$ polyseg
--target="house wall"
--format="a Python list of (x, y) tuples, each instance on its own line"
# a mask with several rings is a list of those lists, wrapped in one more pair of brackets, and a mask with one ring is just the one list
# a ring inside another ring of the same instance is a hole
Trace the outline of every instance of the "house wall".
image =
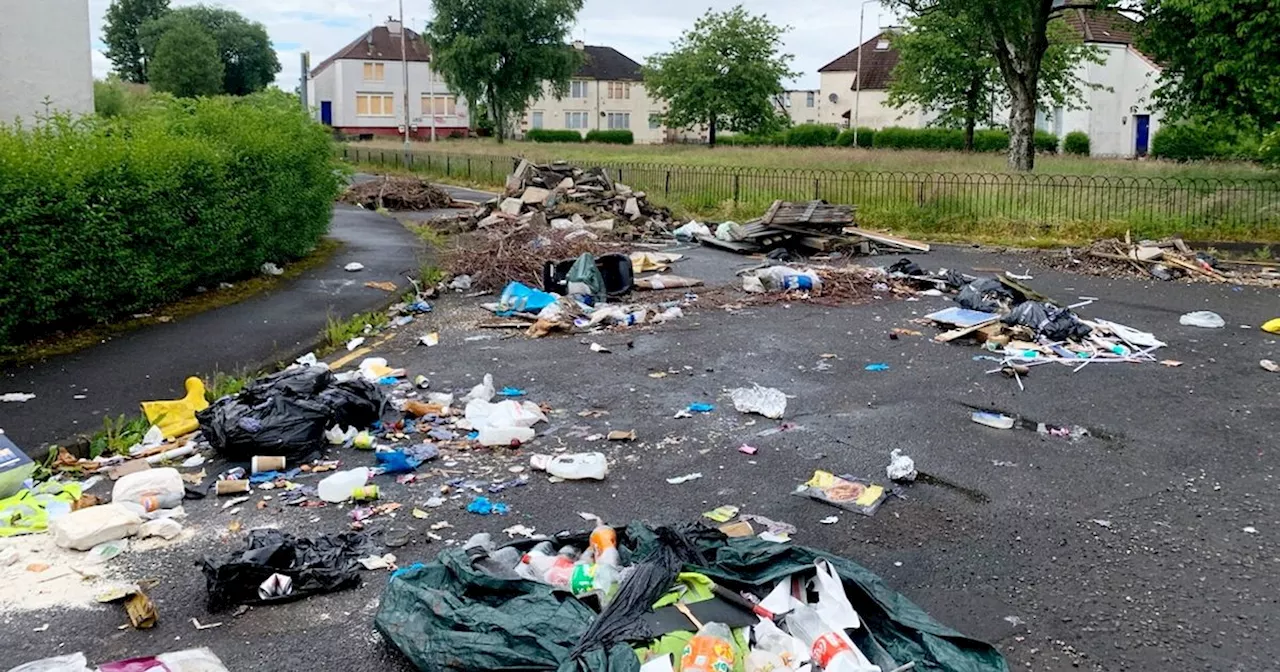
[(590, 130), (608, 130), (607, 113), (630, 113), (630, 127), (636, 143), (649, 144), (665, 142), (668, 134), (665, 126), (651, 127), (648, 117), (663, 113), (665, 106), (650, 98), (641, 82), (630, 82), (630, 98), (612, 99), (608, 97), (608, 86), (610, 82), (606, 80), (578, 80), (586, 83), (586, 96), (581, 98), (571, 98), (572, 88), (564, 98), (557, 100), (550, 92), (550, 88), (544, 86), (544, 93), (528, 109), (518, 124), (521, 135), (532, 129), (535, 113), (541, 112), (543, 129), (568, 129), (565, 112), (587, 112), (587, 129), (577, 129), (584, 134)]
[(1152, 93), (1161, 70), (1139, 52), (1125, 45), (1099, 45), (1106, 59), (1103, 64), (1084, 63), (1080, 65), (1077, 74), (1082, 80), (1099, 84), (1112, 90), (1103, 89), (1084, 92), (1089, 109), (1063, 111), (1062, 132), (1082, 131), (1090, 135), (1091, 151), (1095, 156), (1135, 156), (1136, 138), (1134, 115), (1148, 114), (1151, 118), (1148, 141), (1153, 138), (1161, 123), (1161, 115), (1153, 109)]
[[(314, 76), (309, 87), (309, 103), (316, 119), (320, 119), (320, 103), (327, 100), (332, 102), (333, 127), (345, 133), (396, 134), (405, 119), (403, 104), (403, 63), (399, 61), (370, 61), (351, 59), (343, 59), (331, 63)], [(408, 64), (409, 82), (409, 120), (413, 136), (426, 139), (430, 137), (431, 117), (422, 110), (422, 96), (432, 91), (437, 95), (450, 94), (448, 87), (440, 76), (432, 71), (427, 63), (411, 60)], [(465, 98), (458, 96), (456, 115), (436, 115), (435, 122), (437, 137), (445, 137), (454, 132), (466, 132), (469, 125), (469, 110)], [(357, 94), (373, 94), (378, 93), (391, 94), (394, 99), (392, 114), (375, 116), (357, 114)], [(384, 65), (383, 81), (365, 81), (363, 64), (367, 62), (378, 62)]]
[(28, 124), (46, 112), (45, 101), (49, 101), (49, 110), (80, 114), (93, 113), (93, 80), (91, 66), (89, 12), (87, 0), (29, 0), (4, 3), (4, 18), (0, 20), (0, 96), (0, 123), (11, 123), (17, 118)]
[[(783, 104), (782, 109), (794, 124), (817, 123), (826, 123), (822, 117), (822, 96), (820, 90), (793, 90), (785, 92), (782, 96)], [(813, 96), (813, 106), (808, 105), (810, 92)]]
[[(888, 92), (882, 89), (862, 90), (859, 95), (852, 89), (854, 82), (854, 72), (821, 72), (820, 79), (820, 96), (822, 101), (819, 116), (822, 123), (837, 125), (841, 128), (852, 126), (853, 114), (847, 119), (842, 115), (853, 110), (855, 99), (859, 99), (858, 124), (863, 127), (878, 129), (893, 126), (912, 128), (922, 128), (926, 126), (927, 116), (917, 111), (913, 112), (891, 107), (887, 104)], [(836, 94), (837, 102), (831, 102), (830, 94)]]

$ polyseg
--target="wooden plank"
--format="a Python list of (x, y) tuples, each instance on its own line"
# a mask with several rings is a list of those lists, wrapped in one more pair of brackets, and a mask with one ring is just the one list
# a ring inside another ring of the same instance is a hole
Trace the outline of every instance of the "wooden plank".
[(929, 252), (931, 248), (928, 244), (908, 239), (880, 233), (869, 231), (853, 226), (843, 227), (842, 231), (846, 233), (861, 236), (875, 242), (890, 245), (904, 249), (922, 252)]
[(760, 219), (761, 222), (765, 224), (771, 224), (774, 217), (784, 202), (780, 200), (775, 200), (767, 211)]
[(956, 329), (941, 333), (934, 337), (935, 342), (945, 343), (973, 333), (989, 325), (999, 322), (1000, 318), (996, 317), (964, 328)]
[(805, 210), (801, 216), (800, 221), (806, 223), (810, 222), (813, 215), (821, 203), (818, 201), (810, 201)]

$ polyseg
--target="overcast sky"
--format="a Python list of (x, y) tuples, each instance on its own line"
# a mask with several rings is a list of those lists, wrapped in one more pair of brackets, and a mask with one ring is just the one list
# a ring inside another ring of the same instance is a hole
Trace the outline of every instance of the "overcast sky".
[[(651, 0), (629, 4), (606, 0), (587, 0), (572, 34), (590, 44), (611, 46), (640, 62), (653, 53), (663, 51), (708, 8), (723, 10), (742, 3), (751, 13), (766, 13), (772, 21), (792, 26), (785, 38), (786, 52), (794, 55), (793, 69), (802, 74), (788, 88), (818, 88), (817, 69), (860, 43), (858, 36), (860, 0), (799, 0), (781, 3), (762, 0), (695, 2), (684, 0)], [(310, 50), (315, 64), (361, 35), (374, 22), (379, 23), (398, 12), (396, 0), (226, 0), (204, 3), (233, 9), (267, 27), (283, 68), (277, 80), (282, 89), (293, 90), (299, 77), (299, 53)], [(94, 76), (103, 78), (110, 70), (110, 62), (102, 55), (101, 26), (110, 0), (90, 0)], [(867, 3), (863, 40), (877, 33), (881, 27), (896, 24), (894, 15), (875, 1)], [(406, 23), (417, 31), (431, 16), (430, 0), (404, 0)], [(173, 0), (172, 7), (200, 4), (194, 0)]]

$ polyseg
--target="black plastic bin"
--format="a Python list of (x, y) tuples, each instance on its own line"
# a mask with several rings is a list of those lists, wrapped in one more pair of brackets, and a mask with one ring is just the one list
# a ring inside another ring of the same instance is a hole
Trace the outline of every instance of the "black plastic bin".
[[(604, 279), (606, 294), (610, 297), (622, 296), (630, 293), (634, 287), (634, 271), (629, 255), (613, 253), (596, 257), (596, 264)], [(577, 259), (568, 259), (557, 262), (546, 261), (543, 268), (543, 287), (545, 291), (561, 295), (567, 294), (567, 275)]]

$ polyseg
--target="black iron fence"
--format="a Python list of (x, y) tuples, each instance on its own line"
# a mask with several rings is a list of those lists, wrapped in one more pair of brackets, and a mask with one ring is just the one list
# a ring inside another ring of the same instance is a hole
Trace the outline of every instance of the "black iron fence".
[[(1197, 228), (1241, 238), (1273, 239), (1280, 236), (1280, 180), (1263, 178), (1222, 178), (1082, 176), (1069, 175), (887, 171), (843, 171), (713, 166), (688, 166), (600, 162), (615, 180), (647, 193), (657, 201), (699, 212), (747, 212), (754, 208), (763, 211), (774, 199), (793, 200), (824, 199), (830, 202), (856, 204), (860, 221), (881, 227), (909, 223), (917, 230), (960, 232), (971, 226), (989, 227), (994, 223), (1040, 226), (1047, 232), (1060, 223), (1096, 224), (1100, 232), (1124, 226), (1144, 234), (1171, 233), (1194, 234)], [(343, 157), (350, 162), (405, 168), (421, 173), (494, 185), (502, 184), (514, 163), (505, 157), (344, 146)]]

